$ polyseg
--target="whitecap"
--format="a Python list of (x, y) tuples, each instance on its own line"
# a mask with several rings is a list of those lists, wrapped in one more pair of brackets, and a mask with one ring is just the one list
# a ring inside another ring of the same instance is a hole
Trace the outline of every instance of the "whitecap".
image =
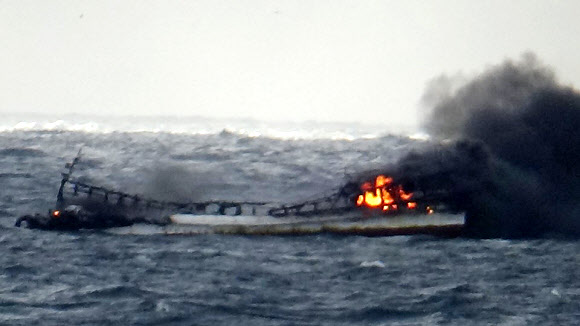
[(372, 268), (384, 268), (385, 266), (385, 265), (382, 261), (378, 260), (374, 260), (376, 261), (363, 261), (360, 265), (361, 267)]

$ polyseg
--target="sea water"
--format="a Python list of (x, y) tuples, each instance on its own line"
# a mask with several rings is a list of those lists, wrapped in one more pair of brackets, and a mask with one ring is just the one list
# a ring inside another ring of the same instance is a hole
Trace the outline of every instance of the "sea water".
[(60, 119), (12, 115), (0, 122), (0, 243), (4, 254), (0, 255), (0, 325), (423, 325), (576, 325), (580, 319), (579, 241), (555, 236), (541, 239), (513, 240), (442, 239), (428, 236), (405, 236), (385, 238), (320, 235), (298, 236), (266, 236), (169, 233), (157, 226), (141, 225), (128, 231), (122, 230), (55, 232), (14, 228), (14, 222), (20, 214), (43, 213), (54, 206), (63, 166), (82, 148), (82, 160), (74, 175), (99, 185), (161, 199), (297, 202), (332, 192), (357, 172), (381, 168), (424, 142), (409, 132), (395, 128), (346, 124), (294, 123), (221, 120), (193, 117), (186, 119), (67, 117)]

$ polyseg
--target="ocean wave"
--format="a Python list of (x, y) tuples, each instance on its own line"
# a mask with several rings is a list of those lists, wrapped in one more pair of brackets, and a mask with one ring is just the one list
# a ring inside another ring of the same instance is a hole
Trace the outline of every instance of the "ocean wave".
[(46, 156), (46, 153), (41, 150), (29, 148), (21, 147), (12, 147), (8, 148), (0, 149), (0, 156), (7, 157), (5, 156), (12, 157), (42, 157)]
[(363, 261), (360, 265), (361, 267), (370, 268), (385, 268), (385, 264), (381, 261), (380, 260), (376, 260), (374, 261)]
[(373, 139), (389, 134), (414, 136), (414, 131), (408, 128), (364, 125), (358, 124), (318, 122), (272, 122), (226, 119), (195, 118), (189, 117), (180, 118), (126, 117), (75, 117), (60, 119), (46, 117), (40, 118), (34, 118), (18, 116), (14, 117), (8, 116), (0, 126), (0, 133), (15, 132), (77, 132), (103, 134), (118, 133), (162, 133), (182, 135), (218, 135), (226, 137), (230, 135), (248, 138), (269, 138), (285, 140), (303, 140), (323, 139), (340, 140)]

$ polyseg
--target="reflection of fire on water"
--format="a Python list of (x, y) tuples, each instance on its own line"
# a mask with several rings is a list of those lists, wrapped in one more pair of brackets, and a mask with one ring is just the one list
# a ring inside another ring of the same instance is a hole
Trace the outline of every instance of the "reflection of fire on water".
[[(402, 185), (393, 183), (393, 178), (385, 175), (378, 175), (373, 182), (364, 182), (360, 187), (362, 194), (358, 195), (356, 202), (357, 206), (364, 207), (381, 209), (385, 212), (394, 212), (398, 211), (400, 206), (412, 211), (416, 211), (419, 208), (417, 202), (411, 200), (413, 199), (414, 193), (405, 191)], [(426, 213), (431, 214), (435, 211), (431, 207), (427, 206), (425, 209)]]

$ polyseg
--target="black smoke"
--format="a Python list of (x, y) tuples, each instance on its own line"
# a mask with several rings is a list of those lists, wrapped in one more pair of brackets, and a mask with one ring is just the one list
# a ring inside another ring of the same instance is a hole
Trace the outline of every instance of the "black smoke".
[(580, 93), (558, 82), (552, 70), (538, 61), (534, 55), (527, 53), (517, 61), (508, 60), (498, 65), (490, 67), (480, 75), (457, 86), (452, 79), (441, 77), (431, 83), (423, 98), (427, 108), (422, 118), (424, 128), (438, 144), (426, 150), (416, 151), (402, 158), (393, 170), (400, 180), (408, 179), (422, 188), (433, 191), (442, 190), (452, 195), (446, 198), (447, 204), (465, 212), (467, 229), (473, 235), (484, 237), (530, 237), (541, 236), (551, 232), (580, 235)]

